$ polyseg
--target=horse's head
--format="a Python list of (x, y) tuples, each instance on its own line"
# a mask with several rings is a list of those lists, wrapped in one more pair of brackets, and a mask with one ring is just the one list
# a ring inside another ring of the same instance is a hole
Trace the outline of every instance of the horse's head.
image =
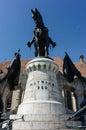
[(44, 23), (42, 17), (40, 13), (37, 9), (38, 8), (33, 9), (35, 10), (31, 9), (32, 14), (32, 18), (33, 18), (36, 24), (36, 26), (40, 28), (44, 26)]

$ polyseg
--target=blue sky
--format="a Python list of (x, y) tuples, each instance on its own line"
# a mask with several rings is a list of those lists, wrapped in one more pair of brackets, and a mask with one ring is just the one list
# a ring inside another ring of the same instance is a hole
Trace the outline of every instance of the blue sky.
[(50, 57), (55, 57), (59, 56), (63, 59), (65, 55), (66, 50), (73, 62), (77, 62), (79, 61), (79, 57), (81, 53), (85, 56), (86, 56), (86, 0), (0, 0), (0, 62), (6, 61), (8, 60), (12, 60), (14, 56), (14, 54), (20, 47), (21, 53), (21, 59), (27, 59), (34, 58), (34, 49), (33, 45), (30, 49), (27, 46), (27, 42), (31, 40), (33, 37), (33, 30), (35, 26), (35, 24), (32, 18), (31, 13), (31, 9), (38, 8), (38, 9), (42, 15), (45, 25), (49, 30), (49, 35), (52, 39), (52, 40), (56, 42), (57, 46), (53, 49), (50, 49), (49, 52)]

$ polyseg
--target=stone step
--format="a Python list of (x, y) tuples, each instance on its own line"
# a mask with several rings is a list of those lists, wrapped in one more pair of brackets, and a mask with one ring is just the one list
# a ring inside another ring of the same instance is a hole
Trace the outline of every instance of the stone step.
[(47, 121), (51, 121), (56, 123), (59, 122), (59, 116), (58, 115), (54, 115), (50, 114), (52, 115), (46, 114), (36, 114), (32, 115), (34, 114), (30, 114), (28, 115), (23, 115), (25, 116), (21, 115), (12, 115), (11, 114), (10, 119), (21, 121), (28, 121), (30, 122), (33, 121), (31, 122), (35, 121), (42, 122), (40, 121), (46, 122)]
[(20, 122), (22, 121), (16, 121), (18, 122), (14, 121), (13, 124), (13, 130), (53, 130), (62, 129), (63, 128), (61, 124), (55, 124), (52, 122), (22, 122), (24, 121)]
[[(42, 125), (46, 126), (46, 130), (47, 130), (47, 126), (53, 126), (53, 130), (54, 130), (55, 127), (56, 130), (60, 129), (64, 129), (62, 128), (66, 129), (68, 125), (68, 127), (69, 129), (72, 125), (72, 127), (76, 127), (81, 125), (81, 122), (79, 121), (70, 121), (68, 120), (69, 116), (70, 115), (65, 114), (61, 115), (50, 115), (46, 114), (48, 115), (43, 114), (45, 115), (39, 114), (34, 114), (36, 115), (30, 114), (28, 115), (23, 115), (25, 116), (21, 115), (12, 115), (11, 114), (10, 119), (13, 119), (14, 121), (13, 126), (14, 126), (13, 129), (15, 130), (18, 129), (15, 127), (17, 126), (18, 128), (18, 125), (22, 126), (24, 124), (26, 126), (28, 126), (28, 129), (30, 126), (31, 130), (32, 130), (36, 130), (34, 129), (33, 129), (33, 125), (35, 127), (37, 125), (37, 128), (40, 128), (40, 129), (37, 129), (37, 130), (41, 130), (41, 128), (39, 127), (38, 127), (40, 124), (42, 128), (44, 126)], [(24, 129), (27, 130), (26, 127)], [(21, 128), (20, 130), (22, 130)], [(15, 129), (14, 128), (15, 128), (17, 129)]]

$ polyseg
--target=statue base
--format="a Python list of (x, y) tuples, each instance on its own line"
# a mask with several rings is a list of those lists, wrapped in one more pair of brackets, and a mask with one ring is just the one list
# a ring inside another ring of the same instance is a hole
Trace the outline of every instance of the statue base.
[(61, 103), (62, 101), (61, 93), (60, 93), (58, 84), (58, 80), (56, 76), (58, 72), (59, 69), (57, 63), (53, 60), (50, 58), (38, 57), (27, 63), (26, 68), (28, 78), (27, 81), (23, 101), (19, 106), (18, 110), (17, 115), (11, 115), (11, 117), (10, 118), (15, 120), (13, 123), (13, 125), (12, 130), (51, 130), (66, 129), (66, 123), (64, 120), (63, 122), (61, 116), (65, 114), (65, 108), (63, 104)]

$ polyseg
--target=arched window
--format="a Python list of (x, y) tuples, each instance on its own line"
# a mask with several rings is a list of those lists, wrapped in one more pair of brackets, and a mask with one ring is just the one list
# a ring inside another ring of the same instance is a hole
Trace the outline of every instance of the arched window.
[(65, 107), (70, 110), (75, 111), (76, 111), (76, 107), (77, 107), (76, 103), (76, 99), (75, 92), (73, 89), (64, 88), (62, 91), (62, 95), (64, 100)]

